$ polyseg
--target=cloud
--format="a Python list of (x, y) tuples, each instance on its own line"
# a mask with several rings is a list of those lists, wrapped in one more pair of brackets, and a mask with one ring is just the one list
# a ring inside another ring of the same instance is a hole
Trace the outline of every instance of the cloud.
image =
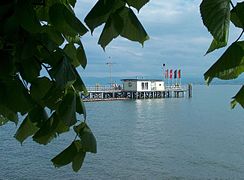
[[(103, 26), (95, 30), (92, 37), (89, 32), (82, 39), (83, 44), (87, 54), (88, 62), (86, 70), (79, 70), (82, 72), (82, 76), (90, 77), (108, 77), (108, 68), (105, 63), (109, 61), (116, 63), (112, 68), (112, 76), (120, 77), (151, 76), (157, 77), (161, 75), (162, 70), (161, 65), (166, 62), (167, 68), (180, 69), (183, 71), (185, 76), (191, 77), (196, 76), (200, 78), (203, 74), (224, 50), (221, 50), (207, 56), (204, 55), (211, 42), (212, 38), (202, 23), (199, 11), (199, 5), (202, 0), (172, 0), (168, 1), (152, 0), (140, 10), (139, 14), (134, 11), (150, 36), (150, 40), (146, 41), (143, 48), (139, 43), (136, 43), (120, 37), (112, 41), (106, 48), (105, 53), (103, 50), (97, 43)], [(83, 20), (85, 16), (96, 2), (95, 0), (87, 0), (83, 1), (77, 1), (76, 13), (81, 20)]]

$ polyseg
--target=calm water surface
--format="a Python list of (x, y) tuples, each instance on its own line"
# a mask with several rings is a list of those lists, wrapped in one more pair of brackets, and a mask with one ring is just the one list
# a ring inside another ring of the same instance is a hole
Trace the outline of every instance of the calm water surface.
[(60, 136), (47, 146), (38, 145), (29, 138), (22, 146), (12, 137), (17, 128), (12, 124), (8, 124), (0, 128), (0, 179), (100, 179), (170, 179), (244, 179), (244, 111), (239, 106), (233, 110), (230, 109), (230, 98), (236, 93), (240, 86), (226, 86), (221, 85), (208, 87), (206, 86), (194, 86), (193, 99), (182, 98), (107, 102), (89, 103), (85, 104), (88, 112), (88, 122), (94, 133), (97, 139), (98, 145), (98, 154), (87, 154), (82, 170), (77, 173), (73, 173), (70, 166), (57, 169), (52, 166), (50, 160), (73, 140), (74, 134), (71, 133)]

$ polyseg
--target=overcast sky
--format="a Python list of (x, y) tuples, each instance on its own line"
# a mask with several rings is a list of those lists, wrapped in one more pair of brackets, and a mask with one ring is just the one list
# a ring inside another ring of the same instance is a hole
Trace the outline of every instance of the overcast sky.
[[(133, 78), (137, 76), (158, 77), (162, 74), (162, 64), (166, 63), (166, 69), (181, 69), (184, 77), (192, 77), (203, 78), (203, 74), (217, 59), (223, 52), (223, 50), (219, 50), (205, 56), (204, 55), (212, 40), (212, 38), (202, 23), (199, 10), (200, 0), (152, 0), (142, 8), (138, 14), (136, 10), (134, 11), (149, 35), (150, 39), (144, 43), (144, 48), (139, 43), (130, 41), (121, 37), (114, 40), (107, 46), (105, 51), (97, 44), (103, 25), (95, 30), (92, 37), (89, 31), (82, 40), (88, 59), (88, 64), (85, 70), (80, 70), (83, 77), (109, 77), (109, 69), (105, 62), (111, 61), (115, 64), (112, 67), (112, 77), (118, 77)], [(78, 0), (75, 11), (79, 19), (83, 22), (85, 16), (96, 2), (95, 0)], [(239, 32), (232, 32), (229, 38), (237, 38)]]

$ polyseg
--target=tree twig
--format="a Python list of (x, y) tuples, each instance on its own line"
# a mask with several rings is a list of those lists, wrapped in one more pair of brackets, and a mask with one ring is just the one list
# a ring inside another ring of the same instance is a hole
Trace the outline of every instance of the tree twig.
[(233, 9), (235, 7), (232, 1), (230, 1), (230, 3)]
[(242, 36), (244, 32), (244, 28), (241, 33), (235, 42), (239, 41)]

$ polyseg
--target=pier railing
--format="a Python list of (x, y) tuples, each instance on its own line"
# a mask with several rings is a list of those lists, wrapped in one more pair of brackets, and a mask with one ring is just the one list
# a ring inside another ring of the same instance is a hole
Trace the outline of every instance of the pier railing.
[(108, 86), (104, 85), (96, 85), (94, 86), (88, 86), (86, 87), (88, 91), (96, 92), (105, 91), (103, 92), (110, 91), (121, 91), (122, 89), (122, 85), (114, 86), (110, 87), (112, 86), (106, 85)]
[[(94, 86), (87, 86), (87, 90), (90, 92), (111, 92), (115, 91), (113, 92), (123, 91), (123, 85), (110, 86), (108, 85), (96, 85)], [(183, 91), (187, 91), (188, 87), (185, 85), (172, 85), (168, 86), (169, 85), (165, 86), (165, 91), (170, 91), (174, 90)]]

